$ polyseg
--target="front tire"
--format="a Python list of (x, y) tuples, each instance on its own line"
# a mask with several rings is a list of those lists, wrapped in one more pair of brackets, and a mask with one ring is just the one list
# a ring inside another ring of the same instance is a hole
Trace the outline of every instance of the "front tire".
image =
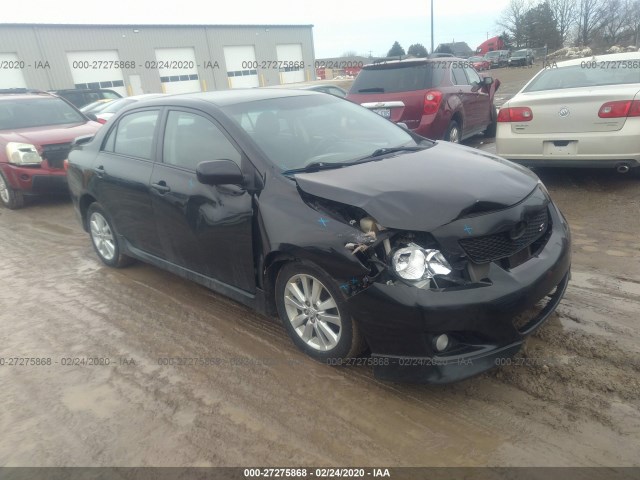
[(452, 143), (460, 143), (461, 139), (461, 133), (460, 128), (457, 121), (452, 120), (449, 125), (445, 134), (444, 139)]
[(488, 126), (484, 132), (484, 136), (488, 138), (496, 137), (497, 125), (497, 117), (496, 108), (493, 102), (490, 107), (491, 108), (490, 113), (490, 118), (491, 122)]
[(118, 268), (123, 267), (131, 263), (131, 259), (120, 252), (122, 252), (119, 240), (116, 234), (109, 217), (99, 203), (94, 203), (89, 206), (87, 213), (87, 222), (93, 246), (98, 256), (103, 263), (111, 267)]
[(324, 362), (333, 359), (354, 358), (364, 351), (364, 342), (357, 325), (350, 315), (344, 297), (335, 281), (316, 265), (297, 261), (286, 264), (280, 271), (276, 280), (275, 293), (278, 314), (294, 344), (312, 358)]
[(13, 210), (22, 208), (24, 205), (24, 196), (22, 191), (11, 188), (9, 184), (4, 176), (2, 172), (0, 172), (0, 200), (5, 207)]

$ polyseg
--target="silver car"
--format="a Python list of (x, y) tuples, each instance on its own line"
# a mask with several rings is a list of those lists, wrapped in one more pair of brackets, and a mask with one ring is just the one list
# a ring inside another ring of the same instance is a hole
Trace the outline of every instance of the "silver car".
[(640, 175), (640, 51), (592, 57), (548, 64), (537, 74), (512, 98), (502, 105), (497, 118), (496, 148), (497, 154), (510, 160), (529, 166), (562, 166), (615, 168), (622, 173), (631, 171)]

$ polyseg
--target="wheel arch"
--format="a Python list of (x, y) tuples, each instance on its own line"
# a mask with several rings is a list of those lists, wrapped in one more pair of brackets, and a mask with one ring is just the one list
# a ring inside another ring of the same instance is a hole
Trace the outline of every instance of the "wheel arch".
[(82, 223), (83, 229), (88, 232), (88, 228), (87, 213), (89, 208), (91, 204), (97, 202), (97, 199), (88, 193), (81, 196), (79, 200), (79, 206)]

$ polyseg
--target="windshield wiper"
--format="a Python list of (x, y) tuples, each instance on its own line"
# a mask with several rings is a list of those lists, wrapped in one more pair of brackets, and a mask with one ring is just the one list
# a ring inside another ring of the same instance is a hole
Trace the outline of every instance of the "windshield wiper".
[(398, 152), (407, 151), (411, 152), (412, 151), (417, 151), (422, 150), (429, 147), (425, 146), (406, 146), (402, 147), (380, 148), (373, 152), (369, 155), (359, 160), (377, 157), (391, 153)]
[(384, 93), (384, 88), (378, 87), (373, 87), (371, 88), (358, 89), (358, 93)]
[(348, 164), (337, 162), (332, 163), (318, 162), (313, 162), (303, 167), (287, 170), (282, 172), (283, 175), (285, 175), (303, 172), (312, 172), (322, 170), (340, 168)]
[(366, 156), (350, 162), (336, 162), (332, 163), (316, 162), (311, 163), (303, 167), (287, 170), (281, 173), (285, 175), (306, 172), (313, 172), (323, 170), (341, 168), (371, 161), (381, 160), (384, 155), (397, 152), (410, 152), (423, 150), (430, 147), (422, 145), (423, 146), (410, 146), (386, 148), (380, 148)]

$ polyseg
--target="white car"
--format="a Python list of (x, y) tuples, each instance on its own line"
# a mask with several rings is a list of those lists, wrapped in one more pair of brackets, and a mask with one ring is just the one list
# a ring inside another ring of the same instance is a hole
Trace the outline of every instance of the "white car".
[(126, 97), (115, 100), (106, 105), (103, 109), (95, 113), (98, 122), (104, 124), (113, 116), (122, 109), (138, 101), (150, 99), (160, 96), (164, 94), (141, 94), (139, 95)]
[(549, 64), (537, 74), (512, 98), (502, 105), (497, 118), (496, 151), (498, 155), (526, 166), (598, 167), (615, 168), (622, 173), (631, 171), (640, 176), (640, 52), (631, 52), (578, 59)]

